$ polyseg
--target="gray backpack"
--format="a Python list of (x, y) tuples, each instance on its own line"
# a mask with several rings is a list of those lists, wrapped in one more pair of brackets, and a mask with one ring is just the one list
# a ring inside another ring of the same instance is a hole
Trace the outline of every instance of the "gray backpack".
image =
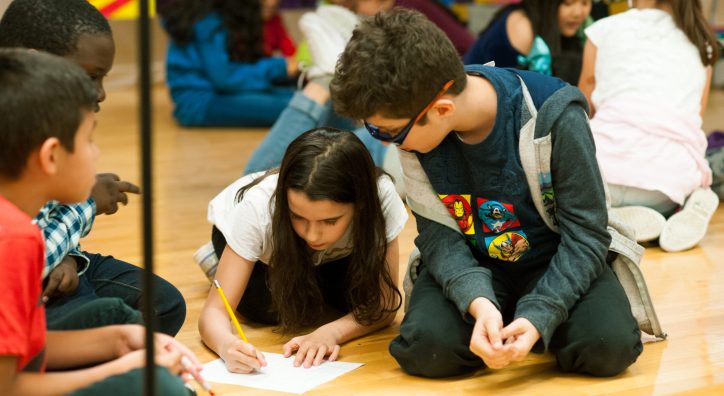
[[(662, 331), (642, 273), (639, 266), (644, 249), (635, 242), (633, 230), (609, 211), (608, 231), (613, 239), (608, 250), (617, 253), (617, 258), (610, 264), (622, 285), (629, 300), (633, 315), (638, 322), (640, 329), (657, 340), (664, 340), (667, 335)], [(555, 215), (555, 200), (550, 175), (550, 166), (552, 147), (552, 139), (550, 133), (538, 138), (534, 137), (537, 110), (525, 84), (521, 78), (524, 103), (531, 117), (521, 129), (519, 143), (519, 151), (522, 164), (536, 209), (549, 228), (555, 232), (559, 232)], [(444, 206), (433, 189), (416, 155), (399, 150), (399, 155), (403, 170), (406, 189), (408, 206), (417, 214), (441, 224), (445, 225), (459, 233), (461, 232), (455, 221)], [(405, 296), (405, 310), (407, 310), (414, 281), (417, 277), (421, 257), (419, 251), (416, 247), (410, 255), (408, 268), (403, 285)], [(610, 203), (607, 188), (605, 198), (610, 209)]]

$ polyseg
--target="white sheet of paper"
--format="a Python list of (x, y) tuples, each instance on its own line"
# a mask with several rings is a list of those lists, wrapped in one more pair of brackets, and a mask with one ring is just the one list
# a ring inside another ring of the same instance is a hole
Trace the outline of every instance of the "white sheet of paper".
[(212, 382), (245, 386), (291, 393), (301, 394), (361, 366), (363, 363), (337, 362), (324, 361), (321, 365), (308, 368), (293, 366), (294, 357), (285, 358), (280, 354), (264, 352), (268, 366), (262, 368), (260, 372), (249, 374), (242, 374), (230, 373), (221, 358), (205, 364), (202, 374), (207, 381)]

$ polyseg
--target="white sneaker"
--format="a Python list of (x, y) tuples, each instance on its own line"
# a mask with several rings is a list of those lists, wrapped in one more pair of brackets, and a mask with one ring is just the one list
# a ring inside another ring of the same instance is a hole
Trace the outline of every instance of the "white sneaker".
[(676, 252), (686, 250), (694, 247), (704, 238), (710, 220), (719, 205), (719, 198), (710, 188), (699, 188), (690, 195), (684, 205), (683, 209), (670, 217), (666, 223), (663, 229), (659, 240), (660, 246), (663, 250), (670, 252)]
[(335, 29), (345, 41), (345, 45), (348, 42), (352, 35), (354, 29), (359, 21), (359, 17), (353, 12), (347, 8), (335, 5), (322, 5), (317, 8), (316, 12), (327, 24), (334, 26)]
[(654, 240), (659, 237), (666, 222), (664, 216), (655, 210), (644, 206), (625, 206), (619, 207), (611, 208), (611, 212), (615, 214), (621, 221), (625, 223), (633, 229), (635, 233), (636, 242), (646, 242)]
[[(299, 21), (299, 26), (307, 41), (310, 53), (312, 57), (315, 67), (318, 71), (326, 74), (333, 75), (337, 61), (344, 49), (351, 35), (354, 25), (349, 29), (344, 22), (334, 22), (334, 15), (343, 13), (338, 10), (325, 10), (332, 7), (341, 8), (336, 6), (325, 6), (319, 8), (318, 12), (309, 12), (304, 14)], [(342, 8), (347, 14), (352, 12)], [(339, 21), (344, 20), (341, 17)]]
[(214, 250), (211, 240), (198, 249), (192, 256), (201, 269), (209, 280), (209, 281), (213, 281), (218, 265), (218, 259)]

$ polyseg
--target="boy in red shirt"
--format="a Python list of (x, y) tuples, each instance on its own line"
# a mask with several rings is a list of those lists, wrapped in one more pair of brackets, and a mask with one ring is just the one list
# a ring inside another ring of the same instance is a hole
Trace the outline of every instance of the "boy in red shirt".
[[(0, 389), (3, 395), (50, 395), (80, 392), (84, 395), (142, 394), (142, 370), (145, 359), (143, 327), (135, 325), (108, 326), (89, 330), (45, 332), (45, 313), (41, 298), (41, 275), (44, 263), (43, 243), (38, 227), (31, 224), (31, 219), (45, 202), (55, 200), (66, 203), (78, 202), (87, 199), (95, 182), (95, 165), (99, 151), (92, 139), (95, 122), (93, 110), (98, 98), (92, 82), (80, 68), (67, 60), (41, 52), (16, 49), (2, 49), (0, 53), (0, 135)], [(199, 365), (193, 353), (169, 336), (157, 334), (156, 353), (158, 395), (188, 395), (187, 391), (178, 375), (185, 373), (181, 360), (184, 356)], [(64, 372), (44, 374), (45, 368)]]

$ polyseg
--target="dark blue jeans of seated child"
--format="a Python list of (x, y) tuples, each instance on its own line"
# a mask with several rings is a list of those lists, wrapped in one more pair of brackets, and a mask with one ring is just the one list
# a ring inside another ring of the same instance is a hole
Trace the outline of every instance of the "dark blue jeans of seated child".
[[(50, 299), (46, 304), (47, 329), (52, 330), (61, 330), (82, 329), (116, 324), (139, 323), (140, 315), (133, 315), (118, 305), (114, 298), (120, 299), (129, 307), (138, 311), (141, 307), (143, 269), (108, 256), (83, 252), (90, 261), (88, 270), (82, 275), (75, 293), (71, 295)], [(174, 336), (182, 326), (186, 315), (186, 306), (182, 295), (173, 285), (158, 276), (154, 275), (154, 312), (158, 325), (158, 331)], [(100, 317), (91, 317), (82, 311), (83, 306), (97, 300), (102, 300), (101, 304), (107, 303), (109, 311)]]
[[(580, 300), (570, 309), (568, 318), (555, 331), (550, 341), (549, 350), (555, 355), (558, 367), (561, 371), (603, 377), (617, 375), (633, 364), (643, 350), (638, 324), (632, 314), (629, 302), (621, 285), (608, 264)], [(469, 346), (474, 323), (466, 321), (453, 303), (445, 297), (442, 289), (426, 268), (422, 268), (414, 285), (408, 310), (400, 326), (400, 335), (393, 339), (389, 347), (390, 352), (407, 374), (433, 378), (440, 378), (468, 374), (485, 367), (481, 358), (471, 352)], [(493, 271), (493, 287), (502, 309), (504, 324), (511, 322), (518, 297), (527, 294), (537, 283), (543, 272), (529, 274), (526, 279), (511, 279), (497, 271)], [(540, 340), (536, 347), (542, 347)]]

